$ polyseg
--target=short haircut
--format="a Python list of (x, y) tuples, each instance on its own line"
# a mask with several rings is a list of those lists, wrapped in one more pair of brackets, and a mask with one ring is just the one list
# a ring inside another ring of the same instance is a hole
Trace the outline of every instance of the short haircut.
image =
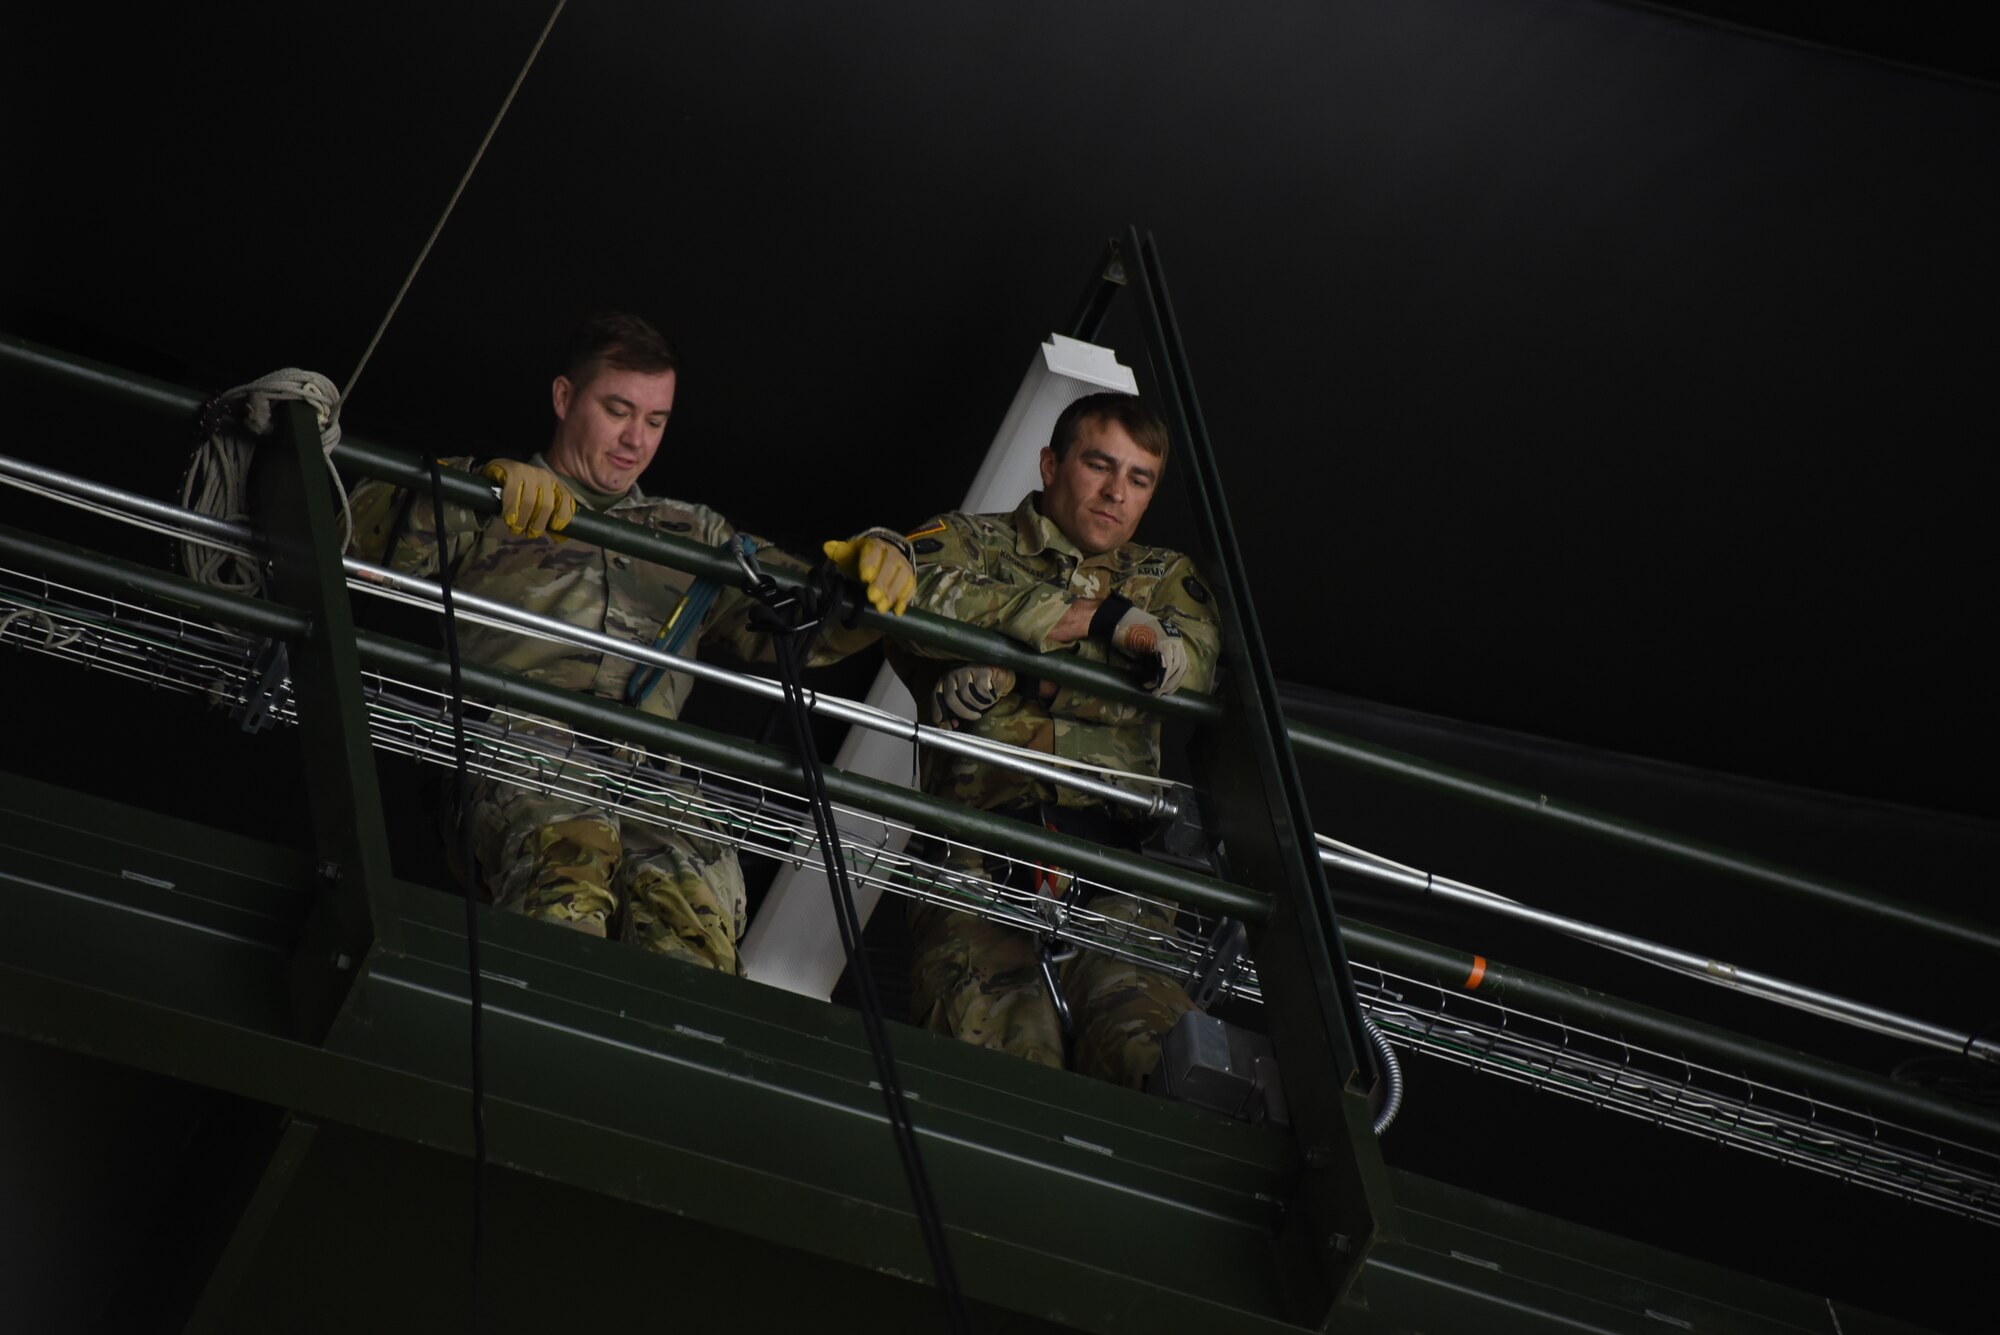
[(1049, 446), (1059, 460), (1063, 459), (1087, 423), (1114, 423), (1123, 428), (1136, 444), (1165, 464), (1168, 453), (1169, 439), (1166, 424), (1157, 412), (1137, 396), (1119, 392), (1101, 392), (1086, 395), (1072, 402), (1057, 419)]
[(679, 355), (670, 340), (648, 321), (636, 315), (616, 311), (594, 314), (575, 332), (566, 351), (561, 373), (579, 388), (588, 383), (600, 370), (606, 367), (652, 375), (679, 369)]

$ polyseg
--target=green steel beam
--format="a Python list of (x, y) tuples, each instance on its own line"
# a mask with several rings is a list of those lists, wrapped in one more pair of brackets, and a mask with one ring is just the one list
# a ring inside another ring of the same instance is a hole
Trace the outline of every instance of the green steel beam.
[[(0, 772), (0, 887), (64, 887), (48, 901), (63, 907), (63, 917), (26, 895), (10, 901), (14, 934), (0, 934), (0, 961), (47, 970), (166, 1006), (195, 997), (196, 1007), (239, 1025), (282, 1027), (282, 1015), (260, 1009), (261, 987), (224, 984), (232, 976), (277, 978), (306, 909), (314, 859), (307, 855)], [(2000, 1114), (1868, 1072), (1349, 918), (1344, 927), (1354, 961), (1459, 989), (1477, 974), (1479, 984), (1468, 995), (1522, 1009), (1864, 1111), (1917, 1130), (2000, 1151)], [(155, 914), (163, 897), (179, 930), (168, 948), (131, 944), (125, 922)]]
[[(1665, 831), (1317, 727), (1290, 722), (1285, 726), (1295, 750), (1306, 759), (1358, 768), (1461, 798), (1474, 800), (1716, 873), (1724, 874), (1904, 928), (2000, 952), (2000, 929)], [(1160, 700), (1144, 695), (1117, 671), (1067, 655), (1037, 655), (999, 636), (919, 613), (892, 620), (867, 610), (863, 620), (880, 630), (946, 650), (956, 657), (1004, 665), (1193, 722), (1220, 719), (1221, 703), (1212, 697), (1182, 694)], [(189, 418), (203, 402), (195, 392), (9, 335), (0, 335), (0, 364), (166, 416)], [(698, 544), (579, 514), (574, 531), (608, 547), (731, 581), (741, 579), (735, 565)], [(361, 472), (409, 486), (428, 486), (428, 475), (416, 455), (350, 438), (336, 450), (335, 459)], [(443, 480), (447, 498), (491, 514), (499, 505), (490, 488), (448, 469)], [(797, 578), (785, 571), (773, 571), (780, 583)]]
[(292, 1016), (286, 993), (291, 948), (308, 907), (313, 859), (0, 772), (0, 960), (5, 967), (47, 973), (149, 1004), (198, 1010), (227, 1024), (285, 1032)]
[[(859, 1021), (852, 1012), (508, 914), (482, 910), (491, 1162), (884, 1271), (927, 1274)], [(1280, 1298), (1271, 1249), (1292, 1152), (1286, 1136), (895, 1025), (892, 1039), (969, 1296), (1095, 1330), (1175, 1324), (1177, 1311), (1214, 1327), (1277, 1330)], [(465, 943), (459, 903), (435, 891), (396, 885), (407, 953), (377, 953), (359, 969), (352, 1005), (364, 1022), (336, 1029), (329, 1049), (286, 1037), (282, 972), (238, 968), (185, 950), (191, 927), (174, 919), (190, 898), (155, 888), (113, 931), (83, 914), (91, 877), (67, 877), (53, 858), (51, 879), (0, 881), (6, 920), (24, 925), (0, 959), (0, 1029), (297, 1111), (465, 1154), (468, 1150)], [(215, 996), (216, 984), (135, 994), (112, 969), (77, 979), (51, 944), (85, 929), (121, 950), (264, 995), (261, 1006)]]
[(1370, 1094), (1379, 1076), (1342, 946), (1341, 927), (1314, 840), (1312, 817), (1289, 741), (1254, 602), (1253, 585), (1237, 544), (1215, 451), (1209, 440), (1154, 239), (1132, 228), (1124, 250), (1125, 269), (1143, 299), (1158, 405), (1179, 447), (1200, 539), (1197, 554), (1221, 612), (1228, 726), (1201, 729), (1196, 745), (1205, 789), (1205, 820), (1227, 857), (1226, 875), (1269, 894), (1272, 912), (1251, 940), (1270, 1033), (1283, 1069), (1286, 1101), (1304, 1163), (1283, 1237), (1294, 1318), (1313, 1329), (1334, 1322), (1362, 1261), (1378, 1241), (1395, 1236), (1394, 1207), (1378, 1140), (1371, 1129)]
[(318, 1129), (315, 1124), (287, 1114), (279, 1142), (200, 1293), (184, 1328), (186, 1335), (212, 1335), (226, 1329), (225, 1318), (243, 1282), (254, 1269), (266, 1235), (283, 1206), (289, 1190), (310, 1153)]
[(318, 1039), (334, 1024), (358, 963), (375, 947), (394, 952), (402, 947), (390, 896), (392, 872), (340, 549), (342, 545), (327, 489), (319, 432), (312, 409), (300, 401), (274, 404), (273, 430), (254, 455), (249, 481), (251, 514), (266, 537), (269, 581), (274, 597), (300, 608), (308, 617), (307, 630), (285, 640), (303, 750), (303, 791), (310, 809), (318, 856), (319, 893), (294, 953), (294, 999), (301, 1036)]
[[(481, 910), (491, 1011), (489, 1127), (494, 1163), (882, 1272), (921, 1275), (923, 1251), (903, 1200), (858, 1017), (838, 1008), (516, 917)], [(1284, 1185), (1298, 1169), (1288, 1137), (895, 1025), (892, 1032), (969, 1297), (1085, 1330), (1184, 1329), (1291, 1331), (1277, 1257)], [(0, 911), (25, 929), (0, 967), (0, 1030), (294, 1110), (299, 1120), (349, 1125), (461, 1155), (468, 1153), (463, 922), (452, 896), (398, 884), (407, 953), (371, 960), (353, 994), (370, 1023), (343, 1030), (330, 1050), (285, 1036), (280, 975), (231, 973), (236, 986), (272, 993), (270, 1005), (211, 1007), (200, 988), (152, 998), (67, 974), (43, 947), (81, 923), (17, 912), (30, 897), (75, 909), (98, 885), (54, 858), (56, 881), (0, 882)], [(1653, 1331), (1668, 1326), (1759, 1335), (1815, 1330), (1826, 1300), (1397, 1173), (1398, 1235), (1373, 1244), (1333, 1322), (1339, 1330)], [(203, 929), (198, 895), (132, 882), (151, 902), (130, 905), (132, 948), (193, 975), (219, 966), (183, 949)], [(26, 851), (61, 854), (87, 833), (198, 845), (197, 828), (86, 799), (61, 824), (24, 822)], [(298, 1162), (281, 1148), (201, 1311), (215, 1314), (255, 1260), (256, 1240)], [(255, 885), (294, 858), (221, 836), (204, 855), (216, 882)], [(16, 807), (56, 811), (62, 799), (17, 779), (7, 786)], [(1852, 1335), (1907, 1330), (1843, 1306), (1837, 1317)], [(150, 869), (189, 860), (160, 851)]]
[(1405, 1172), (1391, 1170), (1404, 1236), (1372, 1253), (1355, 1291), (1373, 1309), (1393, 1312), (1396, 1330), (1477, 1331), (1494, 1335), (1562, 1330), (1623, 1335), (1655, 1335), (1678, 1330), (1727, 1335), (1915, 1335), (1919, 1328), (1845, 1304), (1481, 1196)]

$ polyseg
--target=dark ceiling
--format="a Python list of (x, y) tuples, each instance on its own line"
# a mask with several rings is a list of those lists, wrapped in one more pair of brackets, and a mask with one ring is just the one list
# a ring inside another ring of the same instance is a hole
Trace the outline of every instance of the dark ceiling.
[[(1619, 4), (1601, 0), (1372, 0), (1333, 4), (576, 4), (563, 12), (344, 410), (348, 431), (411, 448), (525, 454), (546, 438), (550, 364), (575, 320), (605, 305), (640, 309), (673, 331), (687, 357), (677, 414), (647, 488), (698, 500), (798, 548), (867, 523), (907, 524), (960, 498), (1037, 343), (1066, 324), (1108, 236), (1136, 222), (1158, 238), (1278, 678), (1313, 692), (1873, 801), (1988, 820), (2000, 813), (2000, 718), (1987, 642), (1995, 463), (1991, 326), (2000, 288), (2000, 67), (1960, 10), (1938, 5)], [(550, 14), (547, 3), (155, 6), (119, 15), (46, 7), (0, 28), (0, 108), (5, 110), (0, 330), (210, 391), (292, 364), (348, 381)], [(27, 449), (164, 496), (177, 488), (187, 440), (106, 437), (87, 418)], [(1149, 382), (1136, 301), (1114, 307), (1103, 336)], [(1173, 472), (1153, 536), (1192, 541)], [(1895, 856), (1857, 851), (1871, 887), (1895, 892)], [(1990, 851), (1994, 827), (1971, 823), (1951, 838)]]

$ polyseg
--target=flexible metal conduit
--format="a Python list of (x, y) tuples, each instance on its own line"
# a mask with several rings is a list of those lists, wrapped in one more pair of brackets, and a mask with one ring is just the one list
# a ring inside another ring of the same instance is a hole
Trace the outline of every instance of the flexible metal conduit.
[(1361, 1017), (1362, 1024), (1380, 1060), (1384, 1076), (1384, 1099), (1382, 1107), (1376, 1112), (1371, 1122), (1372, 1133), (1379, 1137), (1386, 1133), (1400, 1112), (1404, 1096), (1403, 1074), (1399, 1058), (1385, 1034), (1372, 1018), (1364, 1013)]

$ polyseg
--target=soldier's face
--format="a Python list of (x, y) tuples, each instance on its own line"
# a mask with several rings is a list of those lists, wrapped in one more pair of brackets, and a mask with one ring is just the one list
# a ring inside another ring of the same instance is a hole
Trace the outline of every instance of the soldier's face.
[(560, 375), (553, 381), (552, 400), (558, 425), (546, 458), (557, 470), (596, 490), (617, 495), (629, 489), (652, 460), (673, 407), (677, 376), (672, 370), (653, 374), (602, 367), (581, 386)]
[(1086, 421), (1062, 460), (1050, 448), (1043, 448), (1040, 465), (1043, 488), (1040, 509), (1082, 552), (1093, 555), (1111, 551), (1131, 539), (1154, 494), (1160, 476), (1160, 459), (1141, 448), (1117, 422)]

